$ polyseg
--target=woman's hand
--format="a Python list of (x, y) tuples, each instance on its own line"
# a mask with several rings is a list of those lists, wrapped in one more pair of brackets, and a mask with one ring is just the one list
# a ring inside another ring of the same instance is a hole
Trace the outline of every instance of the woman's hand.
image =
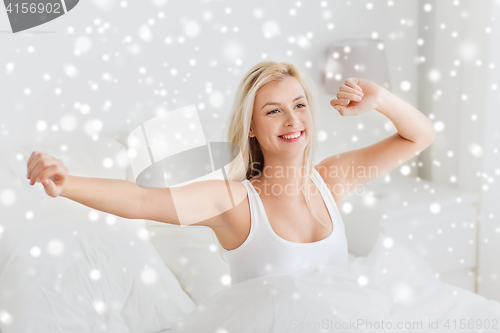
[(45, 192), (52, 197), (57, 197), (62, 193), (69, 179), (68, 169), (64, 166), (62, 161), (47, 154), (33, 151), (29, 159), (27, 165), (27, 178), (30, 179), (30, 185), (34, 185), (36, 182), (40, 182), (44, 187)]
[(358, 115), (374, 109), (378, 106), (380, 95), (384, 88), (371, 81), (351, 77), (346, 80), (344, 84), (339, 87), (339, 91), (337, 94), (337, 99), (331, 99), (330, 104), (343, 116), (347, 116)]

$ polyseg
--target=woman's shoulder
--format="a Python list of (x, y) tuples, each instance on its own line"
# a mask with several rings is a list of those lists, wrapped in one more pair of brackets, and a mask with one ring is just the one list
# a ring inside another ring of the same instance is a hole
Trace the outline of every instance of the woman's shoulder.
[[(242, 182), (217, 179), (209, 179), (206, 180), (195, 182), (186, 186), (184, 192), (189, 193), (196, 200), (194, 201), (207, 200), (213, 202), (213, 209), (217, 210), (216, 215), (224, 214), (236, 207), (242, 202), (246, 200), (247, 192), (245, 185)], [(182, 189), (178, 189), (179, 193)]]
[(246, 186), (242, 183), (245, 181), (235, 181), (227, 180), (229, 181), (220, 180), (219, 182), (223, 182), (225, 186), (222, 186), (222, 190), (217, 191), (219, 192), (214, 192), (214, 195), (219, 195), (222, 197), (230, 198), (231, 204), (229, 208), (233, 208), (237, 206), (246, 199), (247, 195), (247, 191)]

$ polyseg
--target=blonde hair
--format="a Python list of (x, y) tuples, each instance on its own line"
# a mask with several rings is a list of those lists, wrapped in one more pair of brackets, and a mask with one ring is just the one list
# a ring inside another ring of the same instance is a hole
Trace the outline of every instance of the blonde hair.
[[(235, 143), (234, 147), (240, 151), (244, 164), (234, 161), (229, 164), (227, 178), (231, 181), (242, 181), (253, 177), (262, 172), (264, 159), (260, 146), (256, 138), (250, 139), (248, 135), (251, 123), (255, 98), (259, 90), (267, 83), (282, 80), (287, 77), (294, 77), (301, 84), (308, 102), (313, 121), (313, 129), (308, 129), (310, 140), (304, 151), (303, 175), (301, 185), (307, 206), (314, 217), (319, 223), (326, 227), (320, 220), (310, 202), (310, 187), (306, 186), (313, 170), (314, 156), (317, 145), (316, 137), (314, 133), (315, 125), (314, 108), (314, 100), (312, 92), (313, 83), (296, 67), (292, 64), (284, 62), (264, 61), (252, 67), (245, 75), (238, 88), (234, 102), (227, 121), (225, 129), (227, 142)], [(217, 240), (221, 257), (227, 262), (219, 242)], [(253, 168), (254, 164), (258, 165), (257, 169)]]

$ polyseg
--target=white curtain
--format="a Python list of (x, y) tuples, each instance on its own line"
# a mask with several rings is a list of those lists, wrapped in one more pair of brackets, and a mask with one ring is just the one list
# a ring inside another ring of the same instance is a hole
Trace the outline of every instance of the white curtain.
[(419, 16), (421, 54), (426, 60), (420, 63), (419, 76), (419, 109), (431, 117), (436, 124), (443, 125), (432, 146), (421, 154), (422, 167), (420, 176), (438, 183), (451, 185), (461, 189), (478, 193), (478, 242), (478, 293), (486, 297), (500, 300), (500, 205), (500, 133), (500, 25), (500, 0), (474, 1), (470, 0), (450, 1), (436, 1), (421, 1)]

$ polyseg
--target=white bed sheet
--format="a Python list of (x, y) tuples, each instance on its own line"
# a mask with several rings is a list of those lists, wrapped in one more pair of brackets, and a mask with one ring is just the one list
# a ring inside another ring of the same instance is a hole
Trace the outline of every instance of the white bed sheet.
[[(486, 298), (462, 288), (440, 281), (426, 262), (401, 244), (396, 243), (390, 248), (385, 248), (383, 240), (385, 236), (381, 233), (373, 250), (368, 256), (355, 258), (345, 265), (329, 265), (311, 274), (293, 274), (263, 277), (247, 280), (219, 292), (204, 302), (175, 325), (169, 333), (192, 332), (260, 332), (404, 332), (500, 332), (500, 303)], [(368, 327), (368, 321), (374, 325)], [(389, 321), (392, 327), (387, 327)]]

